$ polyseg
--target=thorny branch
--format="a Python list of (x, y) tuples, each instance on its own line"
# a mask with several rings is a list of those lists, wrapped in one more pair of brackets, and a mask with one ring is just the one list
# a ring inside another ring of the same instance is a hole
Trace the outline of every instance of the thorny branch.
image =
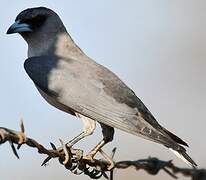
[[(114, 162), (114, 166), (113, 169), (110, 169), (110, 164), (107, 160), (103, 159), (89, 159), (83, 155), (83, 151), (81, 150), (70, 147), (68, 143), (65, 143), (60, 139), (61, 147), (57, 148), (53, 143), (50, 143), (52, 149), (48, 149), (34, 140), (25, 136), (24, 131), (25, 131), (24, 126), (21, 120), (20, 126), (21, 130), (17, 131), (2, 127), (0, 127), (0, 145), (6, 142), (10, 143), (12, 150), (16, 157), (19, 158), (19, 157), (17, 152), (24, 143), (30, 147), (38, 149), (38, 153), (47, 155), (47, 157), (42, 164), (42, 166), (46, 165), (52, 158), (58, 158), (59, 162), (68, 170), (77, 175), (84, 174), (88, 176), (93, 179), (98, 179), (103, 176), (108, 179), (113, 179), (113, 173), (114, 169), (124, 169), (129, 167), (133, 167), (137, 170), (144, 169), (148, 174), (155, 175), (161, 170), (165, 171), (167, 174), (176, 179), (177, 179), (176, 174), (181, 174), (186, 177), (191, 177), (192, 180), (206, 180), (206, 169), (198, 169), (180, 168), (174, 165), (171, 160), (169, 161), (163, 161), (156, 158), (152, 158), (144, 159), (133, 161), (124, 161)], [(115, 152), (116, 148), (114, 148), (112, 152), (111, 158), (113, 159)], [(107, 173), (110, 173), (110, 176), (108, 177)], [(17, 144), (17, 151), (15, 145), (14, 144)]]

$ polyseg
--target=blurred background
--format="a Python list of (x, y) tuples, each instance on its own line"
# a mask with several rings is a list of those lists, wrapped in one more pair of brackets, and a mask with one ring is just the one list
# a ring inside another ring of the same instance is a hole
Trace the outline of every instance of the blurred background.
[[(84, 51), (88, 55), (99, 63), (104, 65), (117, 74), (130, 87), (134, 90), (161, 124), (188, 142), (190, 146), (189, 153), (201, 168), (206, 168), (206, 144), (205, 140), (206, 134), (205, 128), (206, 94), (206, 1), (202, 0), (197, 1), (189, 0), (126, 0), (103, 0), (99, 1), (91, 0), (69, 0), (65, 1), (55, 0), (51, 1), (47, 0), (43, 1), (38, 0), (32, 1), (25, 0), (11, 1), (2, 0), (0, 10), (1, 23), (0, 34), (1, 66), (0, 77), (1, 87), (0, 126), (18, 129), (20, 118), (24, 120), (27, 136), (34, 138), (48, 147), (50, 142), (55, 143), (58, 147), (60, 138), (66, 141), (77, 135), (82, 127), (81, 121), (54, 108), (46, 103), (39, 94), (24, 70), (23, 63), (27, 56), (27, 45), (19, 35), (6, 35), (7, 28), (13, 23), (18, 13), (28, 7), (43, 6), (49, 7), (59, 14), (72, 37), (75, 41)], [(90, 179), (85, 176), (76, 176), (67, 171), (54, 160), (46, 167), (39, 167), (46, 156), (37, 154), (36, 150), (24, 146), (19, 150), (20, 160), (17, 160), (8, 144), (0, 146), (0, 165), (1, 179), (30, 180), (40, 179), (51, 180), (59, 179), (64, 180), (71, 179), (75, 180)], [(123, 132), (116, 130), (115, 140), (104, 148), (106, 152), (110, 153), (113, 147), (117, 147), (116, 160), (132, 160), (144, 158), (151, 156), (166, 160), (174, 159), (175, 165), (187, 167), (182, 161), (178, 159), (164, 147)], [(160, 179), (172, 179), (167, 175), (161, 173), (157, 176), (151, 176), (142, 171), (137, 172), (133, 169), (115, 171), (115, 179), (122, 180), (126, 178), (133, 180), (138, 178), (142, 180), (147, 179), (155, 180)], [(102, 137), (99, 126), (94, 135), (85, 139), (75, 147), (84, 148), (87, 153)], [(181, 180), (186, 179), (180, 176)]]

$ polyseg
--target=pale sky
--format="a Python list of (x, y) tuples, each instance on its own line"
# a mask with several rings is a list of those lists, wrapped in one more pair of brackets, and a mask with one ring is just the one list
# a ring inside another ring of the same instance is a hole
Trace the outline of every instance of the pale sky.
[[(156, 118), (162, 125), (189, 143), (188, 153), (200, 166), (206, 168), (206, 144), (204, 140), (206, 133), (205, 129), (206, 93), (206, 1), (202, 0), (197, 1), (191, 0), (126, 0), (102, 0), (98, 1), (92, 0), (43, 1), (37, 0), (33, 1), (23, 0), (13, 2), (2, 0), (0, 9), (1, 24), (0, 31), (1, 66), (0, 76), (1, 86), (0, 91), (1, 97), (0, 126), (17, 129), (21, 116), (24, 120), (27, 135), (34, 138), (46, 146), (53, 141), (57, 146), (59, 138), (68, 141), (79, 133), (82, 126), (81, 121), (54, 108), (46, 103), (37, 91), (32, 82), (24, 71), (23, 64), (27, 54), (27, 45), (19, 35), (6, 35), (7, 29), (14, 21), (17, 14), (26, 8), (40, 6), (45, 6), (51, 8), (59, 14), (67, 29), (77, 44), (93, 59), (107, 67), (114, 72), (130, 87), (135, 91), (137, 95), (147, 106)], [(0, 146), (0, 159), (1, 179), (8, 180), (12, 179), (19, 180), (35, 179), (54, 180), (59, 179), (64, 180), (71, 179), (76, 180), (89, 179), (85, 176), (76, 176), (67, 171), (54, 160), (45, 168), (40, 166), (45, 157), (24, 145), (19, 152), (20, 160), (16, 160), (8, 144)], [(113, 147), (117, 147), (116, 160), (130, 160), (146, 158), (151, 155), (164, 160), (174, 159), (176, 165), (187, 167), (182, 161), (178, 159), (164, 147), (117, 130), (114, 141), (103, 149), (109, 153)], [(147, 179), (154, 180), (166, 178), (172, 179), (163, 173), (157, 176), (148, 176), (143, 171), (137, 172), (133, 169), (115, 172), (115, 179)], [(88, 150), (92, 148), (101, 138), (101, 132), (99, 127), (93, 136), (74, 146)], [(187, 178), (179, 178), (182, 180)]]

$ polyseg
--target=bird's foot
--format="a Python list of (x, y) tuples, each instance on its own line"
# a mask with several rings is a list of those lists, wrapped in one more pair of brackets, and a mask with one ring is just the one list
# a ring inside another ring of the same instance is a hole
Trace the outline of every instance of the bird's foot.
[(17, 133), (18, 138), (19, 138), (18, 143), (19, 147), (18, 145), (18, 150), (20, 148), (22, 144), (26, 142), (25, 128), (24, 127), (23, 120), (21, 120), (20, 123), (20, 132)]
[(90, 154), (88, 154), (85, 156), (83, 158), (89, 161), (94, 163), (95, 162), (94, 159), (94, 155), (89, 153)]
[[(100, 148), (98, 152), (103, 156), (105, 162), (106, 161), (108, 163), (108, 167), (107, 168), (109, 171), (113, 169), (115, 165), (115, 164), (112, 158), (111, 158), (101, 149)], [(94, 156), (96, 155), (96, 151), (95, 153), (91, 152), (85, 156), (84, 155), (84, 159), (86, 159), (92, 162), (94, 162)]]
[(79, 149), (74, 149), (73, 146), (75, 143), (74, 144), (72, 140), (70, 141), (67, 143), (66, 142), (66, 147), (70, 149), (72, 154), (74, 155), (74, 157), (76, 160), (80, 160), (83, 156), (83, 150)]
[(26, 137), (24, 133), (23, 132), (19, 132), (17, 135), (19, 139), (18, 144), (20, 145), (26, 142)]
[[(115, 166), (115, 162), (113, 161), (113, 157), (108, 156), (101, 148), (99, 151), (100, 153), (108, 163), (109, 164), (108, 169), (109, 171), (113, 169)], [(113, 155), (112, 154), (112, 156), (113, 156)]]
[(73, 146), (73, 144), (67, 143), (64, 144), (62, 140), (61, 141), (62, 147), (58, 148), (59, 151), (63, 150), (65, 153), (66, 156), (66, 151), (68, 148), (71, 152), (72, 158), (73, 158), (77, 161), (81, 159), (82, 159), (83, 155), (83, 150), (79, 149), (75, 149), (71, 146)]
[(75, 159), (75, 160), (79, 161), (78, 160), (82, 159), (83, 155), (83, 150), (79, 149), (73, 149), (72, 147), (71, 151), (73, 155), (73, 156)]

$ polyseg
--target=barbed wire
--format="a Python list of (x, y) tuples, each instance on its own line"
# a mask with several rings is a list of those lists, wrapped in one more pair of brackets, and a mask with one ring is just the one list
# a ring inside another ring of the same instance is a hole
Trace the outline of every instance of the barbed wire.
[[(137, 170), (144, 169), (149, 175), (154, 175), (158, 174), (160, 170), (162, 170), (173, 178), (177, 179), (177, 174), (181, 174), (186, 177), (190, 177), (193, 180), (206, 180), (206, 169), (184, 168), (180, 168), (174, 165), (171, 160), (167, 161), (163, 161), (156, 158), (152, 158), (150, 157), (146, 159), (142, 159), (133, 161), (124, 161), (114, 162), (114, 165), (111, 170), (111, 162), (108, 161), (103, 151), (99, 151), (105, 159), (90, 159), (83, 155), (83, 150), (71, 148), (68, 143), (64, 143), (60, 138), (60, 147), (57, 148), (53, 143), (50, 143), (51, 149), (45, 147), (32, 138), (26, 137), (25, 132), (23, 121), (20, 121), (20, 131), (16, 131), (8, 128), (0, 127), (0, 144), (5, 144), (3, 143), (9, 142), (13, 152), (16, 157), (20, 158), (17, 152), (23, 144), (33, 148), (37, 149), (38, 153), (47, 155), (47, 158), (43, 161), (42, 166), (46, 166), (49, 161), (54, 158), (58, 158), (60, 164), (64, 166), (68, 170), (77, 175), (81, 175), (84, 174), (88, 176), (92, 179), (98, 179), (103, 176), (107, 179), (113, 180), (113, 171), (116, 169), (125, 169), (133, 166)], [(112, 160), (116, 151), (116, 148), (114, 148), (110, 157)]]

